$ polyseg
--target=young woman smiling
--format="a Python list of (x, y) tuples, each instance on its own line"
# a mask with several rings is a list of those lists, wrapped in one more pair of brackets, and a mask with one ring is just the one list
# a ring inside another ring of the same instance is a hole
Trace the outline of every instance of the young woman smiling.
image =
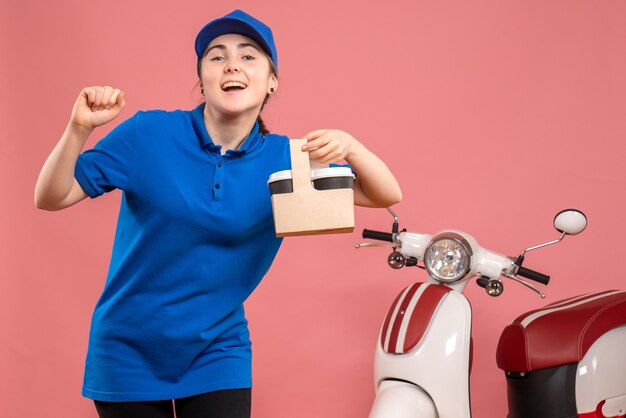
[[(282, 241), (275, 237), (270, 197), (266, 182), (271, 173), (291, 168), (288, 137), (269, 133), (259, 116), (263, 107), (278, 88), (278, 56), (270, 28), (247, 13), (238, 10), (208, 23), (196, 37), (197, 70), (204, 103), (190, 111), (141, 111), (120, 124), (90, 150), (81, 151), (92, 130), (115, 119), (125, 106), (124, 92), (112, 87), (87, 87), (82, 90), (75, 103), (66, 130), (42, 168), (35, 190), (36, 207), (48, 210), (64, 209), (88, 197), (94, 198), (113, 189), (122, 189), (122, 201), (106, 284), (93, 314), (82, 395), (94, 400), (100, 417), (173, 417), (175, 409), (178, 418), (211, 417), (237, 418), (250, 416), (251, 348), (243, 304), (268, 270)], [(313, 161), (328, 164), (345, 160), (357, 174), (354, 189), (357, 206), (387, 207), (401, 200), (400, 187), (384, 163), (353, 137), (344, 131), (323, 129), (309, 132), (304, 150)]]

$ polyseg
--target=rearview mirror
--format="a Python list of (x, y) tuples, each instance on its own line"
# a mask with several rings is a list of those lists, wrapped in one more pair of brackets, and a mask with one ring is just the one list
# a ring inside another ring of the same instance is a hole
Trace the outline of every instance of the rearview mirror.
[(574, 209), (568, 209), (560, 212), (554, 217), (554, 226), (557, 231), (570, 235), (576, 235), (582, 232), (587, 227), (587, 218), (581, 211)]

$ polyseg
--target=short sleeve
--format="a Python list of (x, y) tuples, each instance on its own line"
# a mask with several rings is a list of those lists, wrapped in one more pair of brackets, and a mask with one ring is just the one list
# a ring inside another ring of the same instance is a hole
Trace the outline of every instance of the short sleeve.
[(136, 142), (136, 127), (138, 115), (136, 114), (119, 125), (97, 143), (94, 148), (83, 152), (78, 158), (74, 174), (76, 179), (86, 193), (93, 198), (115, 189), (128, 190), (131, 176), (133, 154)]

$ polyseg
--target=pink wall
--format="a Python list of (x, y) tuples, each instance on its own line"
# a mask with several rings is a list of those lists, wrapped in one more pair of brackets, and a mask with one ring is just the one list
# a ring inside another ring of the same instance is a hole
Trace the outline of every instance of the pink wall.
[[(504, 2), (499, 0), (461, 1), (320, 1), (303, 3), (274, 0), (253, 3), (121, 1), (62, 1), (4, 0), (0, 3), (0, 186), (5, 193), (0, 215), (0, 417), (96, 417), (90, 402), (79, 395), (91, 311), (103, 286), (120, 196), (118, 192), (55, 214), (34, 209), (32, 191), (41, 165), (64, 129), (75, 97), (84, 85), (108, 84), (124, 88), (128, 105), (124, 119), (139, 109), (194, 107), (200, 98), (195, 85), (193, 41), (197, 30), (207, 21), (240, 6), (269, 23), (275, 32), (280, 54), (281, 89), (265, 111), (271, 129), (296, 137), (316, 128), (336, 127), (349, 131), (387, 161), (403, 186), (404, 200), (396, 209), (405, 228), (428, 233), (450, 227), (468, 231), (487, 247), (513, 256), (524, 247), (553, 237), (552, 215), (562, 208), (579, 207), (587, 213), (591, 224), (583, 235), (527, 257), (527, 265), (553, 274), (547, 301), (596, 290), (625, 287), (621, 264), (626, 212), (625, 128), (626, 124), (626, 2), (619, 0), (589, 1), (569, 0)], [(254, 417), (364, 417), (373, 398), (371, 358), (379, 327), (389, 303), (401, 288), (424, 277), (418, 269), (393, 272), (385, 266), (385, 250), (353, 250), (363, 228), (386, 229), (390, 219), (385, 211), (357, 209), (357, 232), (350, 235), (287, 239), (271, 271), (247, 305), (253, 335), (255, 384)], [(472, 284), (466, 293), (474, 308), (475, 359), (472, 377), (473, 415), (485, 418), (505, 416), (504, 379), (493, 358), (500, 330), (517, 314), (543, 304), (538, 296), (511, 282), (501, 298), (493, 300)], [(110, 129), (100, 129), (89, 144)]]

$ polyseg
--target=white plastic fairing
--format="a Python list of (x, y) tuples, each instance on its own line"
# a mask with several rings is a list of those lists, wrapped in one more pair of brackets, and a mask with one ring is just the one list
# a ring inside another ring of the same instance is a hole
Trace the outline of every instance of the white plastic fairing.
[[(477, 275), (486, 276), (493, 279), (499, 279), (503, 269), (510, 268), (514, 261), (503, 255), (488, 250), (481, 247), (476, 240), (470, 235), (461, 231), (455, 230), (444, 230), (435, 235), (421, 234), (405, 232), (399, 234), (399, 238), (402, 244), (401, 253), (406, 256), (414, 257), (420, 260), (424, 260), (425, 251), (433, 237), (441, 234), (452, 233), (460, 235), (467, 241), (473, 252), (471, 269), (464, 279), (451, 283), (446, 283), (447, 286), (457, 291), (462, 292), (469, 281), (469, 279)], [(429, 277), (426, 281), (429, 283), (438, 283), (435, 278)]]
[(413, 257), (423, 261), (425, 250), (432, 236), (428, 234), (423, 234), (404, 232), (399, 233), (399, 238), (402, 244), (401, 252), (406, 256)]
[(587, 219), (585, 215), (581, 212), (577, 210), (573, 209), (570, 209), (559, 212), (556, 216), (554, 220), (554, 227), (560, 232), (565, 233), (569, 235), (575, 235), (580, 233), (586, 228), (587, 224)]
[(430, 397), (422, 390), (418, 387), (409, 383), (397, 381), (383, 381), (380, 386), (375, 400), (368, 418), (437, 418), (437, 413), (434, 405)]
[(589, 349), (578, 365), (576, 380), (576, 396), (577, 410), (579, 414), (595, 411), (599, 403), (605, 400), (607, 401), (603, 408), (604, 416), (609, 417), (623, 415), (626, 410), (626, 349), (626, 325), (613, 329), (601, 336)]
[[(415, 348), (406, 354), (390, 354), (385, 352), (380, 341), (376, 344), (375, 365), (374, 371), (376, 388), (378, 394), (391, 378), (413, 383), (430, 396), (436, 408), (436, 418), (470, 418), (469, 379), (469, 356), (471, 325), (471, 310), (468, 300), (458, 291), (449, 291), (435, 311), (423, 337)], [(405, 417), (403, 415), (384, 415), (385, 418)]]

